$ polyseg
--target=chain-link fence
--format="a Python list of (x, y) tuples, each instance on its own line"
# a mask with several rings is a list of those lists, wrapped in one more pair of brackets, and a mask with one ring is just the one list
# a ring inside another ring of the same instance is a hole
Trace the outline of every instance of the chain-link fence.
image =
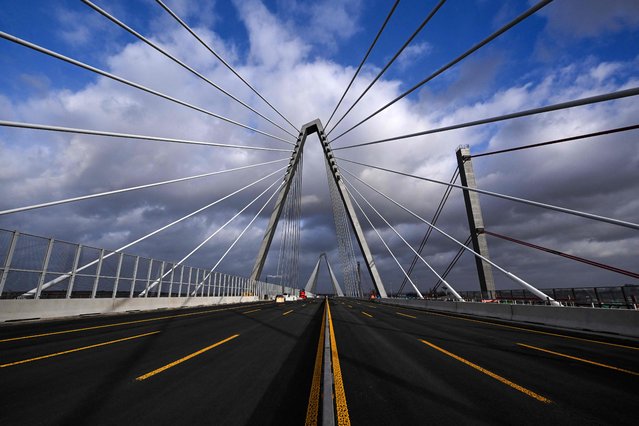
[(296, 290), (247, 278), (159, 260), (36, 236), (19, 232), (0, 229), (0, 299), (108, 298), (161, 297), (223, 297), (246, 296), (271, 297), (284, 291), (296, 295)]

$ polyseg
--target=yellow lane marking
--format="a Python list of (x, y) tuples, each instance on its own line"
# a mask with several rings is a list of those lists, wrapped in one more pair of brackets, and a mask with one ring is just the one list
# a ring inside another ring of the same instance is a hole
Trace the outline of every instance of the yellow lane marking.
[(526, 331), (527, 332), (546, 335), (563, 338), (611, 346), (635, 350), (639, 350), (639, 347), (636, 347), (606, 342), (590, 339), (575, 337), (561, 334), (530, 329), (516, 326), (512, 326), (485, 321), (442, 314), (431, 312), (423, 312), (429, 315), (440, 316), (448, 318), (478, 323), (487, 324), (497, 327)]
[(148, 322), (163, 320), (168, 319), (185, 317), (197, 315), (201, 315), (214, 312), (218, 312), (242, 308), (239, 306), (235, 306), (235, 307), (216, 309), (172, 315), (129, 321), (117, 323), (80, 328), (39, 334), (8, 338), (0, 340), (0, 343), (5, 342), (20, 340), (63, 334), (106, 328), (127, 325)]
[(259, 311), (262, 309), (253, 309), (255, 310), (251, 310), (243, 312), (242, 313), (242, 314), (246, 314)]
[(325, 331), (326, 305), (323, 312), (320, 332), (313, 375), (307, 410), (305, 425), (308, 426), (316, 426), (318, 423), (319, 403), (321, 391), (321, 379)]
[(497, 380), (502, 383), (507, 385), (543, 403), (551, 403), (552, 401), (530, 390), (512, 382), (509, 380), (465, 359), (446, 350), (423, 339), (418, 339), (423, 343), (455, 359)]
[(284, 316), (289, 314), (295, 310), (290, 310), (288, 311), (283, 313), (282, 315)]
[(361, 312), (361, 313), (371, 318), (373, 317), (372, 315), (366, 312), (362, 311)]
[(327, 305), (329, 324), (329, 328), (331, 347), (331, 354), (334, 382), (334, 390), (337, 415), (337, 423), (339, 426), (348, 425), (350, 426), (350, 419), (346, 399), (345, 391), (344, 387), (336, 342), (329, 302)]
[(541, 348), (521, 343), (517, 343), (517, 345), (528, 348), (540, 351), (574, 360), (598, 366), (633, 375), (639, 376), (639, 373), (632, 371), (589, 360), (565, 354)]
[(417, 319), (417, 317), (412, 315), (406, 314), (400, 312), (396, 312), (396, 314), (406, 317), (414, 319)]
[(351, 305), (346, 305), (350, 308), (353, 308), (353, 306)]
[(236, 334), (209, 346), (206, 347), (186, 356), (157, 369), (136, 378), (136, 381), (142, 381), (153, 376), (173, 367), (205, 352), (216, 347), (236, 338), (240, 335)]
[(63, 355), (98, 347), (143, 337), (155, 334), (160, 333), (160, 331), (151, 332), (128, 337), (114, 340), (91, 345), (72, 349), (60, 352), (45, 355), (4, 364), (0, 364), (0, 368), (8, 367), (44, 359)]

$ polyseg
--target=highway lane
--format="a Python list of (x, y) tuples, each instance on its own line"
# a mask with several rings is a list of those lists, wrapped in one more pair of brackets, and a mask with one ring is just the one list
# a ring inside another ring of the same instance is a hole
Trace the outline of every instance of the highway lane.
[(0, 419), (1, 425), (65, 424), (282, 424), (282, 419), (297, 424), (304, 424), (322, 315), (321, 303), (297, 301), (284, 304), (264, 303), (83, 318), (71, 320), (4, 325), (0, 327)]
[(639, 342), (592, 335), (551, 330), (494, 321), (453, 316), (350, 300), (334, 300), (330, 303), (349, 413), (352, 424), (560, 424), (636, 424), (639, 389)]

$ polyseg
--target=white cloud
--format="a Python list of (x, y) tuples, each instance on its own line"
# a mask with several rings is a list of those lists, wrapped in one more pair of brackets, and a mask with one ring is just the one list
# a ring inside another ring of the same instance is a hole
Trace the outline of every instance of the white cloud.
[(427, 42), (423, 42), (419, 43), (414, 43), (406, 47), (398, 58), (397, 60), (399, 67), (403, 70), (411, 66), (415, 62), (420, 60), (429, 55), (433, 48), (431, 44)]

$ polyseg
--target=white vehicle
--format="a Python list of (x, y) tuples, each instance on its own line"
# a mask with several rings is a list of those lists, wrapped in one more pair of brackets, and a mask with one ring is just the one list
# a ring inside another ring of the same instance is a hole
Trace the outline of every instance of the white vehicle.
[(285, 296), (280, 294), (275, 296), (275, 303), (284, 303), (285, 301)]

